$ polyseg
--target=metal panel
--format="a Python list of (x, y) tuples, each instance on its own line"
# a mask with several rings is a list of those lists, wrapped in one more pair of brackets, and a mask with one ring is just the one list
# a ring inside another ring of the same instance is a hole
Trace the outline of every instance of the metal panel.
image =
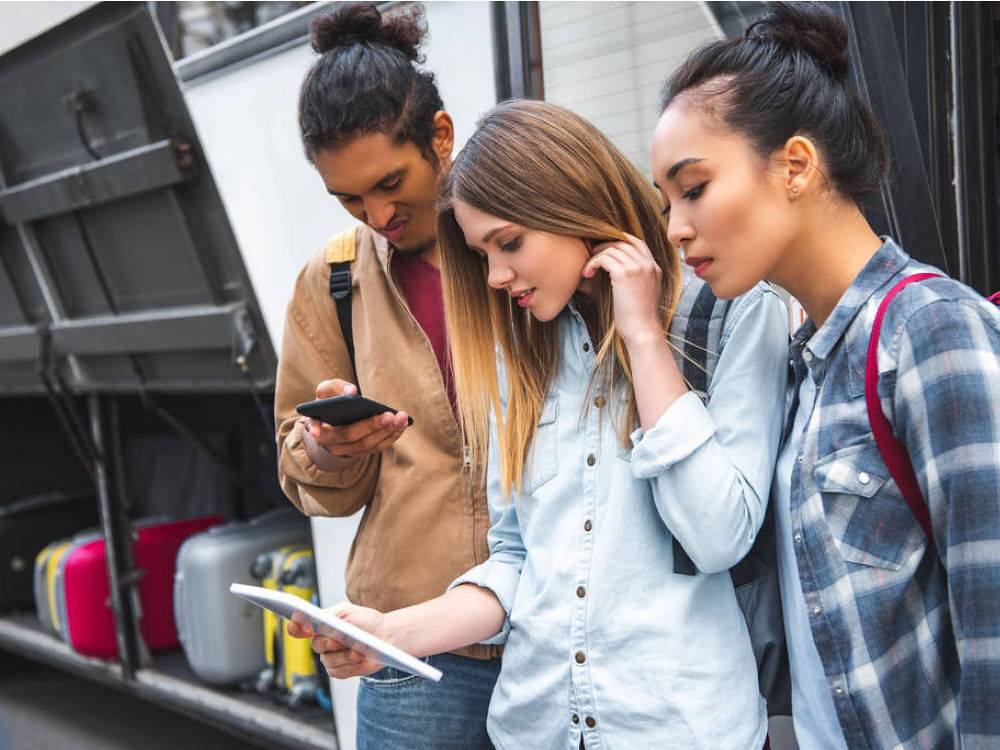
[(39, 358), (40, 338), (36, 328), (24, 326), (25, 327), (6, 327), (0, 331), (0, 362), (34, 362)]
[(50, 374), (74, 392), (236, 391), (273, 387), (276, 358), (236, 242), (147, 3), (102, 3), (0, 57), (0, 217), (0, 334), (0, 341), (17, 342), (6, 358), (0, 355), (0, 393), (43, 392), (37, 363), (24, 361), (31, 347), (26, 330), (38, 330), (42, 342), (51, 336), (52, 347), (36, 346), (40, 357), (50, 357)]
[(950, 271), (943, 249), (939, 225), (924, 163), (918, 156), (921, 152), (916, 120), (908, 93), (907, 81), (902, 65), (888, 3), (836, 3), (848, 26), (854, 83), (861, 96), (868, 102), (885, 131), (890, 154), (890, 172), (877, 200), (864, 207), (867, 217), (877, 232), (891, 234), (914, 258)]
[(0, 191), (0, 211), (8, 222), (22, 222), (65, 213), (131, 195), (177, 184), (193, 176), (193, 162), (190, 158), (190, 148), (185, 144), (165, 140), (152, 145), (135, 149), (87, 164), (73, 167)]
[(149, 353), (179, 351), (196, 352), (202, 350), (235, 348), (233, 337), (246, 313), (245, 305), (237, 304), (224, 307), (210, 307), (177, 308), (158, 312), (144, 312), (132, 315), (105, 316), (53, 324), (51, 328), (53, 352), (70, 352), (79, 354)]
[(495, 82), (498, 102), (514, 98), (544, 99), (544, 91), (541, 60), (542, 56), (538, 2), (505, 1), (492, 3), (492, 28), (494, 39), (494, 54)]

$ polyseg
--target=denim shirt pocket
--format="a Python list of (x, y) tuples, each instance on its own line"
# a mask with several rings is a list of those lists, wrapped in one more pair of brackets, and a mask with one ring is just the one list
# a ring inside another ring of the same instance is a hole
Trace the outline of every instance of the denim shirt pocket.
[(558, 412), (558, 399), (551, 395), (545, 400), (531, 449), (528, 454), (525, 469), (525, 489), (530, 495), (558, 474), (557, 420)]
[(823, 500), (825, 517), (841, 555), (846, 562), (872, 567), (899, 570), (909, 551), (909, 541), (914, 521), (910, 510), (889, 473), (873, 439), (843, 448), (818, 460), (813, 467), (813, 474)]

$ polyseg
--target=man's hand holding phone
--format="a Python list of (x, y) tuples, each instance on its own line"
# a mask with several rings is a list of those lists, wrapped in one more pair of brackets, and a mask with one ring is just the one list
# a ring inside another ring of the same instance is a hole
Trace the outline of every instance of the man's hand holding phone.
[[(361, 418), (348, 424), (332, 425), (314, 416), (307, 416), (303, 428), (303, 437), (309, 457), (321, 468), (335, 470), (358, 459), (383, 451), (398, 440), (412, 420), (405, 412), (388, 410)], [(356, 396), (358, 388), (353, 384), (339, 379), (330, 379), (317, 384), (316, 399), (328, 399), (339, 396)]]

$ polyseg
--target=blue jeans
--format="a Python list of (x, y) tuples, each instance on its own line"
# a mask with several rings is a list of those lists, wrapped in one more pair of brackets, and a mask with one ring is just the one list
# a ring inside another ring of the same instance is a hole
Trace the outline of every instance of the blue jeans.
[(486, 731), (487, 710), (500, 667), (501, 659), (480, 660), (446, 653), (430, 657), (425, 660), (445, 673), (440, 682), (436, 683), (389, 666), (361, 680), (357, 703), (357, 750), (493, 750)]

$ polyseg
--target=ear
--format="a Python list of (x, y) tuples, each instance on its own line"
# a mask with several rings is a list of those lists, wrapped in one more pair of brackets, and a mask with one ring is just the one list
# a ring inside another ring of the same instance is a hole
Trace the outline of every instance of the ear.
[(793, 198), (803, 195), (811, 190), (819, 181), (821, 176), (818, 153), (814, 143), (808, 137), (801, 135), (795, 135), (787, 140), (782, 150), (787, 172), (784, 176), (789, 194)]
[(453, 122), (449, 114), (442, 110), (438, 110), (433, 117), (434, 133), (432, 140), (432, 147), (438, 159), (445, 163), (449, 163), (454, 144), (454, 127)]

